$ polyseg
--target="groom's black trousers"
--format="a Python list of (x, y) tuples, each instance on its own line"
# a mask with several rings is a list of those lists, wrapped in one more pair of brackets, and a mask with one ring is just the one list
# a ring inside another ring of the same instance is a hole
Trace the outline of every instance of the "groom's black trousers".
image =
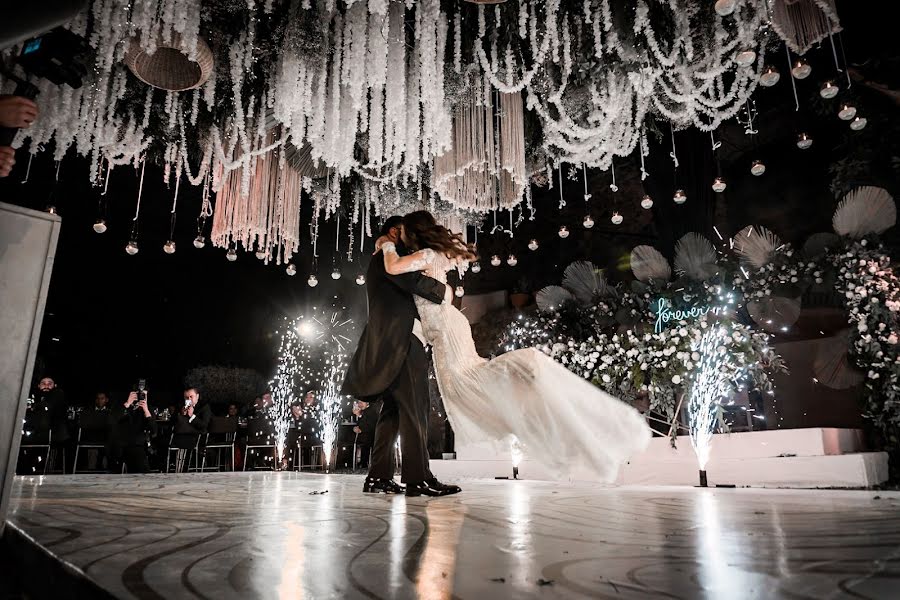
[(394, 450), (399, 433), (401, 448), (401, 481), (415, 483), (425, 481), (429, 476), (427, 442), (427, 426), (430, 407), (427, 356), (420, 340), (411, 333), (407, 356), (396, 378), (381, 397), (383, 402), (376, 428), (369, 473), (369, 477), (388, 479), (394, 477)]

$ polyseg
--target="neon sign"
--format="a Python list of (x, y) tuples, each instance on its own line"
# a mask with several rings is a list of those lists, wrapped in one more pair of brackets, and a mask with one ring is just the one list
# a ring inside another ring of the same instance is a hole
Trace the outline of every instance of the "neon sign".
[(655, 333), (660, 333), (665, 325), (671, 321), (677, 322), (682, 320), (697, 319), (708, 314), (711, 310), (714, 314), (718, 314), (724, 309), (720, 307), (702, 306), (693, 306), (687, 309), (673, 309), (671, 301), (666, 298), (660, 298), (651, 305), (656, 316), (655, 323)]

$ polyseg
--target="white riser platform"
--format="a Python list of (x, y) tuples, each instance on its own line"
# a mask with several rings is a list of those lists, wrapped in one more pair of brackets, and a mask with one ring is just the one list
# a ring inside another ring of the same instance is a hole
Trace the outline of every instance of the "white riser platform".
[[(766, 431), (716, 435), (707, 472), (710, 485), (731, 484), (740, 486), (813, 488), (818, 487), (869, 487), (885, 482), (888, 477), (887, 455), (879, 452), (861, 452), (862, 438), (858, 430), (845, 429), (812, 428), (808, 429)], [(676, 448), (672, 448), (667, 438), (655, 438), (646, 451), (635, 457), (620, 472), (617, 484), (664, 485), (694, 485), (698, 483), (698, 467), (689, 439), (685, 436), (678, 439)], [(450, 479), (512, 476), (512, 466), (508, 452), (484, 445), (458, 449), (456, 461), (430, 461), (436, 477)], [(520, 477), (528, 479), (553, 480), (559, 478), (538, 463), (528, 459), (527, 455), (518, 468)], [(593, 481), (590, 470), (576, 469), (571, 480)]]

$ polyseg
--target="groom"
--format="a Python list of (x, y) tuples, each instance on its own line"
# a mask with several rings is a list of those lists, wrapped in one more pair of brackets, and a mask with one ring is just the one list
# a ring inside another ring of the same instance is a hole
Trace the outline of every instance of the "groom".
[[(383, 404), (376, 427), (370, 467), (363, 491), (367, 493), (403, 493), (405, 489), (393, 480), (394, 466), (394, 449), (399, 433), (402, 453), (402, 482), (407, 484), (405, 491), (406, 496), (440, 496), (458, 493), (459, 487), (441, 484), (431, 473), (428, 465), (427, 426), (430, 407), (428, 381), (428, 364), (423, 342), (414, 331), (414, 326), (420, 327), (413, 294), (437, 304), (443, 302), (446, 285), (420, 273), (409, 273), (395, 276), (387, 274), (380, 249), (370, 260), (366, 281), (369, 310), (368, 322), (359, 341), (356, 352), (350, 363), (341, 392), (369, 402), (382, 397)], [(392, 216), (382, 226), (381, 235), (400, 246), (401, 216)]]

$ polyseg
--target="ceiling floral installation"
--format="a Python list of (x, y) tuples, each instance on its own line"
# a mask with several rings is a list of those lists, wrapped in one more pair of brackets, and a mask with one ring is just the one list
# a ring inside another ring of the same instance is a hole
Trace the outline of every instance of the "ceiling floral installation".
[(645, 151), (648, 119), (710, 131), (738, 113), (755, 89), (765, 66), (765, 48), (774, 37), (764, 1), (610, 0), (520, 0), (491, 5), (461, 1), (419, 0), (228, 0), (95, 0), (68, 28), (87, 39), (91, 49), (90, 79), (80, 89), (39, 83), (43, 117), (15, 141), (34, 154), (46, 149), (59, 161), (71, 150), (90, 159), (89, 178), (100, 187), (114, 168), (148, 162), (163, 165), (165, 181), (175, 190), (181, 181), (206, 188), (203, 218), (213, 216), (212, 242), (219, 247), (240, 247), (268, 261), (287, 264), (299, 249), (299, 219), (294, 217), (304, 193), (313, 200), (317, 217), (332, 218), (343, 212), (351, 244), (370, 233), (372, 217), (424, 206), (444, 217), (472, 222), (491, 210), (528, 204), (530, 179), (564, 163), (607, 170), (615, 157)]

